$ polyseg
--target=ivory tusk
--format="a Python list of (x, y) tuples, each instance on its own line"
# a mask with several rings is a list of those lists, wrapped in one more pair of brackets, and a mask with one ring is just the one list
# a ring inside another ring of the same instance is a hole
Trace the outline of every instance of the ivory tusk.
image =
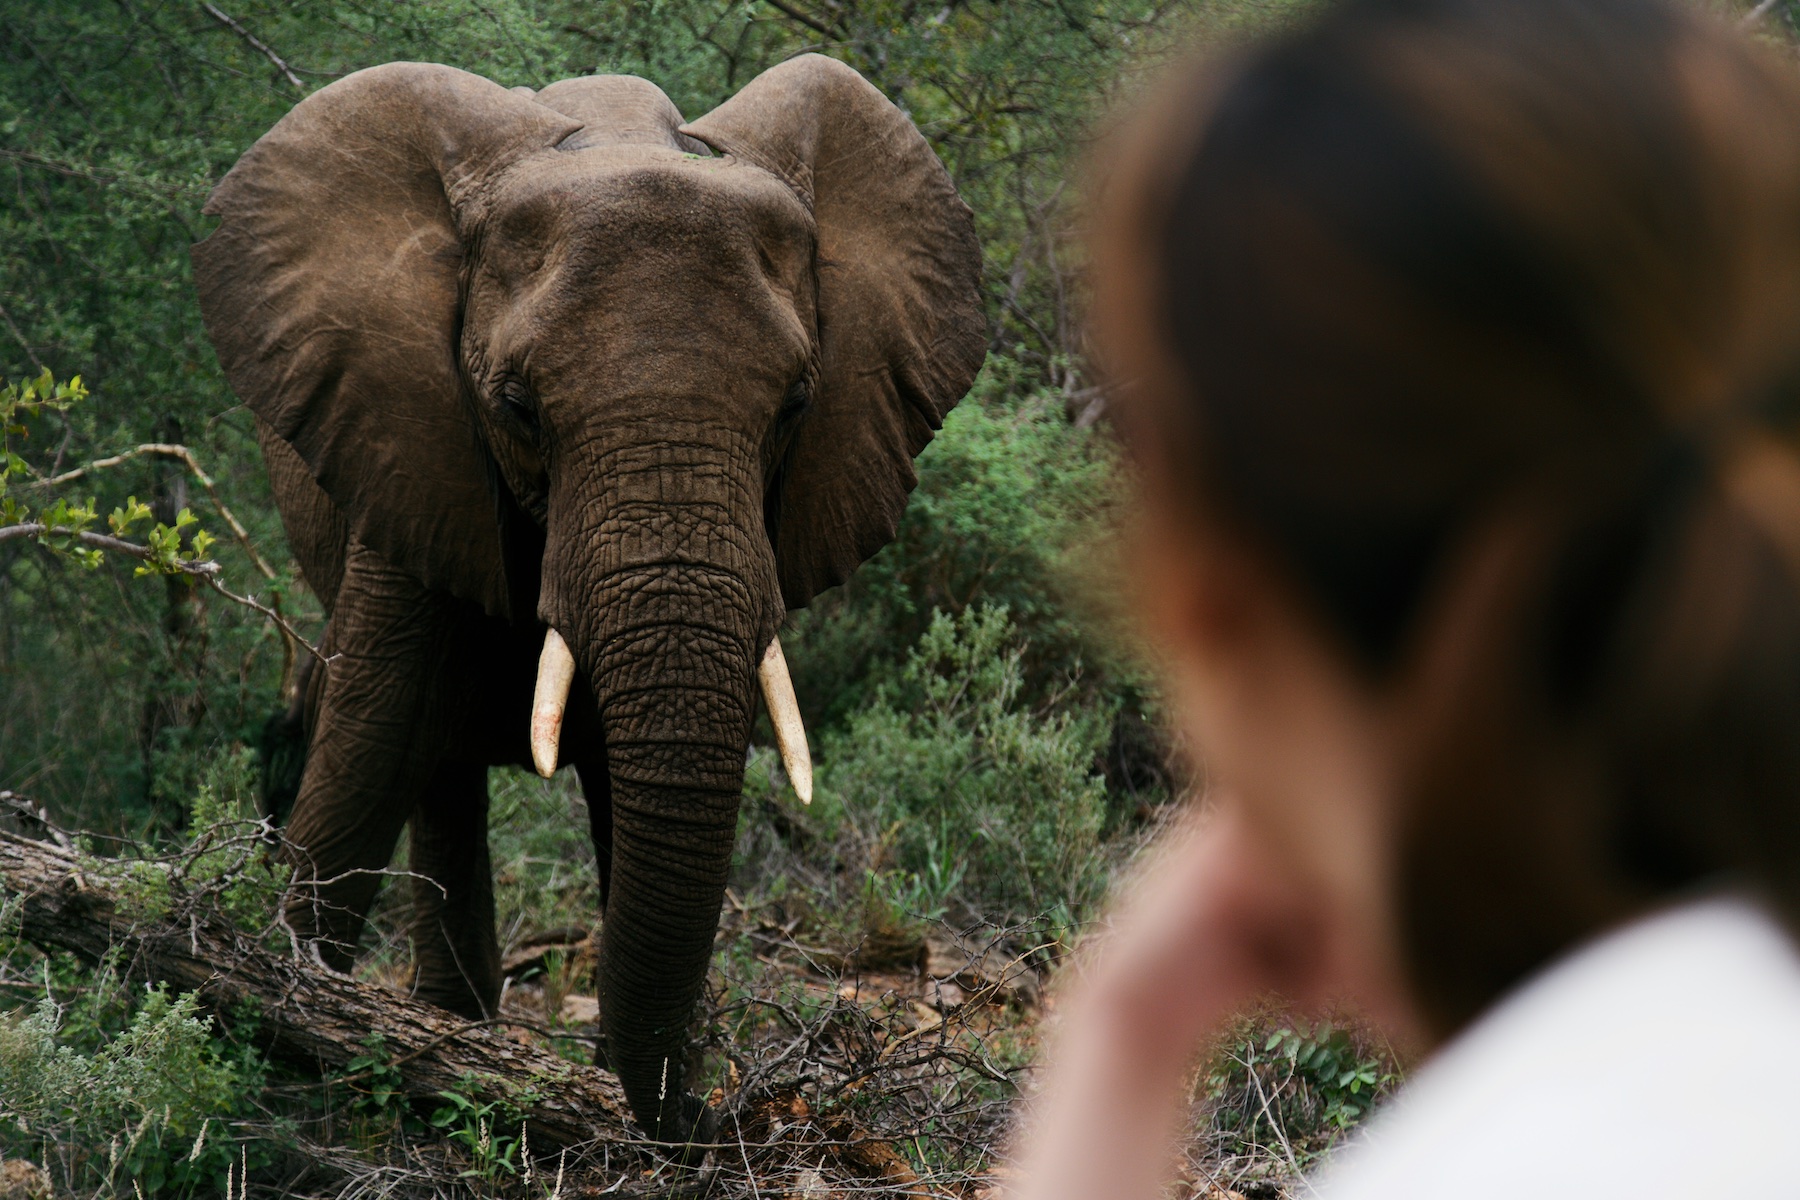
[(788, 668), (778, 639), (773, 639), (759, 667), (758, 676), (786, 773), (802, 803), (810, 805), (812, 797), (812, 764), (803, 724)]
[(575, 673), (575, 663), (566, 642), (556, 630), (548, 629), (539, 664), (531, 718), (530, 741), (532, 759), (538, 775), (550, 778), (558, 767), (560, 735), (567, 700)]

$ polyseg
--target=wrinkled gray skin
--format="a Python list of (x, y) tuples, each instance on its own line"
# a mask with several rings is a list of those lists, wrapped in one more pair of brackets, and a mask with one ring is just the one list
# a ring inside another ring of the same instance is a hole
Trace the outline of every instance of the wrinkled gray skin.
[(690, 1141), (707, 1121), (681, 1078), (686, 1034), (704, 979), (729, 865), (760, 657), (781, 619), (890, 540), (913, 479), (912, 460), (971, 382), (985, 352), (977, 249), (968, 212), (929, 147), (903, 115), (847, 66), (810, 55), (775, 68), (687, 127), (658, 88), (629, 76), (565, 80), (534, 95), (441, 66), (395, 63), (346, 77), (304, 101), (243, 157), (208, 202), (221, 226), (193, 251), (204, 316), (232, 386), (255, 413), (278, 502), (301, 569), (328, 609), (327, 668), (313, 672), (307, 698), (309, 750), (289, 833), (296, 876), (288, 918), (339, 969), (349, 965), (377, 880), (410, 820), (416, 906), (416, 994), (473, 1018), (495, 1009), (500, 981), (486, 834), (488, 765), (527, 762), (531, 687), (547, 623), (566, 637), (580, 670), (561, 744), (587, 795), (605, 895), (598, 983), (609, 1058), (642, 1125), (661, 1141)]

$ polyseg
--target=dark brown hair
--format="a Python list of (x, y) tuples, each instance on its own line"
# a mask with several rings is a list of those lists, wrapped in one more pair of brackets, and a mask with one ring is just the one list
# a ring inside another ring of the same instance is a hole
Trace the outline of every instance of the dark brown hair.
[[(1193, 73), (1160, 106), (1108, 211), (1114, 271), (1131, 276), (1164, 368), (1124, 391), (1119, 424), (1157, 489), (1238, 530), (1275, 565), (1374, 686), (1412, 680), (1430, 700), (1406, 795), (1397, 910), (1418, 1000), (1442, 1032), (1454, 1028), (1555, 953), (1606, 924), (1715, 878), (1759, 890), (1792, 922), (1800, 917), (1800, 468), (1785, 440), (1800, 397), (1800, 89), (1786, 71), (1705, 17), (1648, 0), (1347, 0), (1302, 30)], [(1463, 596), (1456, 636), (1433, 637), (1454, 594)]]

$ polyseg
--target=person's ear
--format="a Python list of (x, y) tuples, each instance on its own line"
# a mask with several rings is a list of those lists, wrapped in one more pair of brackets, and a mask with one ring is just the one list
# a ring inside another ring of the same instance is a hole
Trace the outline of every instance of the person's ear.
[(1134, 581), (1138, 611), (1142, 612), (1147, 634), (1186, 664), (1215, 666), (1253, 651), (1257, 639), (1266, 634), (1271, 615), (1271, 582), (1247, 549), (1230, 537), (1203, 528), (1152, 505), (1130, 532), (1133, 543), (1132, 559), (1142, 565)]

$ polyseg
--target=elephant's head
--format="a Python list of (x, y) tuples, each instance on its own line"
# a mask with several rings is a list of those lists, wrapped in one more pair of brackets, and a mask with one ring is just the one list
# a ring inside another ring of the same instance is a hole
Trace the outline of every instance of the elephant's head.
[(208, 204), (221, 226), (194, 254), (206, 323), (235, 391), (306, 463), (361, 542), (419, 579), (518, 623), (541, 620), (564, 637), (599, 704), (612, 782), (616, 843), (602, 954), (602, 1000), (612, 1057), (641, 1120), (666, 1133), (686, 1023), (704, 976), (730, 852), (759, 661), (783, 613), (833, 585), (892, 537), (914, 477), (911, 461), (971, 383), (986, 350), (973, 225), (945, 170), (908, 119), (849, 67), (808, 55), (775, 67), (691, 125), (652, 84), (623, 76), (564, 80), (534, 95), (438, 65), (392, 64), (349, 75), (302, 102), (242, 158)]

